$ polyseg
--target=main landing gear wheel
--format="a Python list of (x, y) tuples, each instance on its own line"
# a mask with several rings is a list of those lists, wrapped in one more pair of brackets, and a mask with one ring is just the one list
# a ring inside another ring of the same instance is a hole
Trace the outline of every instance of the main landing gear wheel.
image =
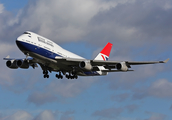
[(56, 73), (56, 78), (61, 79), (63, 79), (63, 75), (62, 77), (61, 73), (57, 74)]
[(49, 75), (44, 75), (44, 78), (49, 78)]
[(73, 75), (73, 76), (69, 74), (70, 75), (66, 75), (66, 78), (69, 79), (77, 79), (79, 77), (77, 75)]
[(49, 78), (48, 71), (46, 70), (43, 71), (44, 77), (45, 78)]

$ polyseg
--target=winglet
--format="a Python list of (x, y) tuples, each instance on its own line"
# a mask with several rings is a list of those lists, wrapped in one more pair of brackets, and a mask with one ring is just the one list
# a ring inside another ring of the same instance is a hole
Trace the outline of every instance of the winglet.
[(169, 58), (164, 61), (163, 62), (163, 63), (167, 63), (169, 60)]

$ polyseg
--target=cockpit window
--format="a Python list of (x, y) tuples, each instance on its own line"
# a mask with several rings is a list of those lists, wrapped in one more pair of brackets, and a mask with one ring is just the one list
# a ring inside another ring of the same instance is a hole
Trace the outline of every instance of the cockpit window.
[(23, 34), (27, 34), (31, 35), (32, 34), (28, 32), (24, 32)]

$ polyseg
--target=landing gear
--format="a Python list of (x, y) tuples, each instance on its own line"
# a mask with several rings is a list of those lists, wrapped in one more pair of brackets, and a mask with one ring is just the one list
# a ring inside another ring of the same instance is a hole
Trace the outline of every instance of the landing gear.
[(65, 76), (67, 77), (65, 78), (70, 79), (77, 79), (79, 77), (76, 75), (72, 75), (70, 74)]
[[(67, 79), (77, 79), (78, 78), (77, 74), (73, 73), (68, 72), (70, 73), (68, 74), (65, 73), (67, 72), (60, 71), (59, 74), (56, 74), (56, 78), (61, 79), (63, 79), (63, 75), (65, 75)], [(44, 73), (43, 77), (45, 78), (49, 78), (48, 71), (49, 70), (43, 70), (43, 75)]]
[(48, 71), (46, 70), (43, 71), (44, 77), (45, 78), (49, 78)]
[(49, 75), (44, 75), (44, 78), (49, 78)]
[(56, 74), (56, 78), (61, 79), (63, 79), (63, 75), (62, 77), (61, 72), (58, 73), (60, 74)]
[[(64, 74), (66, 78), (69, 79), (77, 79), (78, 77), (76, 74), (68, 72), (70, 73), (68, 74), (65, 73), (67, 72), (60, 71), (59, 74), (56, 74), (56, 78), (61, 79), (63, 79), (63, 76)], [(63, 74), (63, 75), (62, 75), (62, 74)]]

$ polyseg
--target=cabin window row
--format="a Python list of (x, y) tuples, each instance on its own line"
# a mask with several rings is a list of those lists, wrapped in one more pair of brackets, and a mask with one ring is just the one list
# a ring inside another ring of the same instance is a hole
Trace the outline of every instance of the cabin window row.
[(52, 42), (48, 41), (46, 43), (46, 40), (40, 37), (38, 37), (38, 41), (39, 41), (46, 44), (51, 46), (54, 47)]

